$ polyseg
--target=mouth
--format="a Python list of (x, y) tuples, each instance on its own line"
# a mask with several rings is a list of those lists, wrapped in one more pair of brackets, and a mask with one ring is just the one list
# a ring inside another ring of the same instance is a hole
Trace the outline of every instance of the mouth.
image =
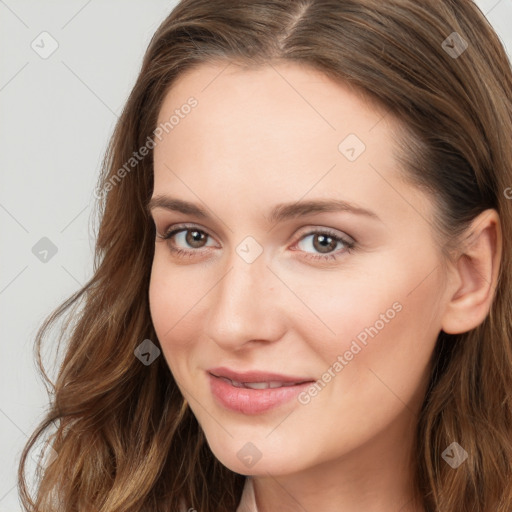
[(289, 376), (273, 373), (257, 371), (243, 372), (236, 372), (226, 368), (216, 368), (207, 371), (210, 382), (210, 389), (217, 402), (224, 408), (244, 414), (259, 414), (283, 405), (291, 400), (315, 380), (305, 377)]
[(292, 382), (273, 381), (251, 382), (241, 382), (229, 379), (229, 378), (217, 376), (214, 376), (224, 380), (224, 381), (229, 383), (233, 386), (238, 388), (257, 389), (273, 389), (298, 385), (304, 383), (304, 381)]

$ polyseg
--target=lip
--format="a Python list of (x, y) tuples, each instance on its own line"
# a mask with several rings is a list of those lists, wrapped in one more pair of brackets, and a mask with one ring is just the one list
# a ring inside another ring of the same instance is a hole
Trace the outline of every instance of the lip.
[[(230, 410), (247, 414), (260, 414), (290, 401), (315, 381), (309, 377), (284, 375), (275, 373), (257, 371), (237, 372), (223, 367), (221, 368), (213, 368), (207, 371), (210, 382), (211, 392), (220, 405)], [(242, 383), (263, 383), (261, 382), (271, 383), (276, 386), (263, 389), (254, 389), (238, 386)], [(229, 381), (234, 381), (237, 385)]]
[(258, 371), (257, 370), (241, 372), (237, 372), (226, 367), (219, 367), (215, 368), (212, 368), (206, 371), (211, 374), (218, 377), (224, 377), (234, 381), (251, 383), (252, 382), (265, 382), (276, 381), (288, 383), (303, 382), (307, 381), (311, 382), (314, 379), (302, 376), (292, 376), (275, 373)]

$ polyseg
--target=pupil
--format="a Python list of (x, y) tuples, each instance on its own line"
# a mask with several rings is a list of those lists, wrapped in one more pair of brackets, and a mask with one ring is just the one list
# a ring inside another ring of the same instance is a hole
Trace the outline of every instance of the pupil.
[(192, 230), (194, 231), (189, 231), (188, 234), (187, 238), (188, 238), (192, 239), (186, 241), (191, 244), (201, 242), (201, 241), (204, 237), (203, 233), (197, 230)]
[(329, 236), (319, 235), (318, 236), (318, 240), (320, 244), (320, 248), (321, 252), (328, 252), (329, 252), (330, 247), (328, 246), (332, 244), (333, 238)]

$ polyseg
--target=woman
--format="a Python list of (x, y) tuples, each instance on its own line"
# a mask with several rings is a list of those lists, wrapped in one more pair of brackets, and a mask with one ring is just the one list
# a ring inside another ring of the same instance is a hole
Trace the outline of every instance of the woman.
[[(149, 45), (140, 73), (112, 138), (97, 193), (102, 219), (98, 236), (95, 272), (90, 282), (52, 315), (38, 332), (37, 345), (53, 321), (82, 299), (84, 308), (66, 334), (68, 343), (47, 417), (30, 439), (20, 462), (21, 495), (27, 510), (176, 511), (378, 510), (383, 511), (511, 511), (512, 503), (511, 201), (512, 167), (512, 74), (504, 49), (477, 6), (466, 0), (354, 0), (240, 1), (183, 0), (160, 26)], [(57, 430), (48, 438), (56, 454), (45, 466), (34, 504), (24, 488), (23, 464), (32, 445), (53, 423)]]

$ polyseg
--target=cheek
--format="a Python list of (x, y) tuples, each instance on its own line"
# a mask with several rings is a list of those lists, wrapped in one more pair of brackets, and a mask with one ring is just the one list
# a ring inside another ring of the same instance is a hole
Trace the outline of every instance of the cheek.
[(157, 333), (162, 335), (161, 342), (168, 337), (175, 337), (176, 329), (182, 329), (182, 325), (186, 325), (194, 315), (194, 311), (208, 289), (205, 283), (206, 275), (202, 275), (200, 270), (187, 271), (187, 267), (174, 266), (170, 264), (164, 249), (160, 248), (155, 252), (151, 273), (149, 289), (149, 298), (151, 317)]
[[(440, 284), (434, 279), (411, 292), (418, 282), (414, 276), (403, 276), (402, 281), (390, 280), (385, 287), (381, 280), (380, 289), (374, 292), (375, 286), (362, 291), (355, 286), (349, 286), (351, 301), (343, 294), (335, 306), (324, 309), (326, 322), (336, 331), (336, 336), (322, 340), (314, 336), (312, 329), (307, 342), (316, 354), (321, 354), (325, 365), (319, 369), (319, 380), (299, 398), (303, 406), (295, 416), (296, 425), (307, 425), (314, 421), (315, 439), (311, 441), (319, 451), (324, 449), (321, 439), (328, 439), (333, 453), (343, 452), (387, 429), (402, 415), (412, 421), (415, 416), (412, 412), (418, 410), (421, 405), (428, 380), (431, 357), (439, 329), (435, 320), (436, 300)], [(332, 436), (332, 418), (339, 418), (336, 424), (336, 437)]]
[(185, 356), (191, 347), (190, 339), (192, 338), (190, 330), (195, 325), (197, 330), (198, 324), (193, 322), (193, 307), (204, 293), (197, 285), (190, 287), (189, 278), (179, 269), (170, 269), (169, 265), (161, 255), (155, 254), (155, 258), (152, 268), (149, 289), (149, 301), (151, 317), (155, 331), (162, 348), (163, 354), (172, 372), (176, 376), (180, 374), (180, 367), (186, 360)]
[(308, 306), (318, 314), (324, 326), (317, 320), (303, 323), (302, 337), (321, 360), (323, 365), (321, 380), (335, 383), (331, 388), (332, 392), (341, 393), (349, 400), (346, 391), (354, 386), (359, 390), (352, 396), (362, 403), (366, 394), (368, 406), (380, 394), (392, 396), (394, 391), (405, 400), (412, 398), (416, 390), (424, 383), (440, 326), (440, 292), (442, 285), (440, 274), (427, 265), (417, 263), (417, 268), (403, 267), (398, 259), (392, 258), (387, 266), (385, 260), (379, 267), (379, 272), (367, 273), (361, 277), (342, 278), (323, 282), (308, 291)]

